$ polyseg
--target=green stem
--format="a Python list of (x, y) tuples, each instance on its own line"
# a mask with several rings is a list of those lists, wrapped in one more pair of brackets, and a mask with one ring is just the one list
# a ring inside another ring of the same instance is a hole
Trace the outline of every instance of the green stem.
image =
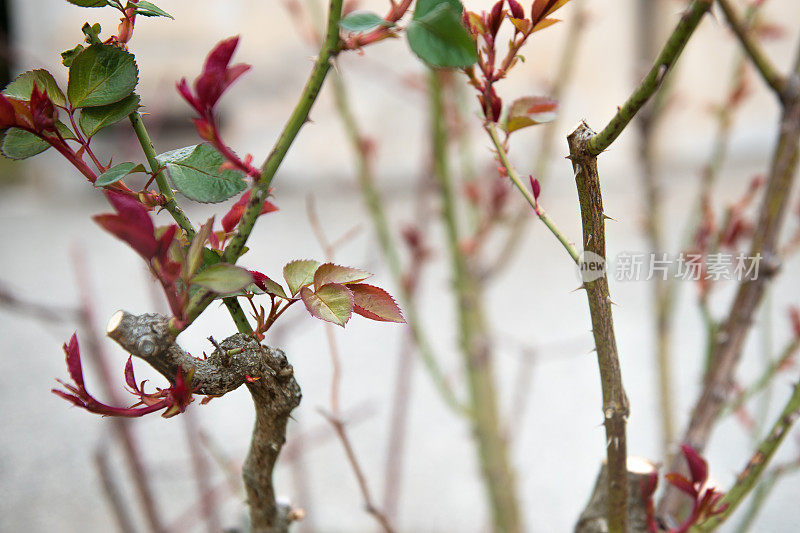
[[(303, 125), (308, 121), (308, 116), (331, 67), (331, 60), (340, 50), (339, 25), (344, 0), (331, 0), (325, 39), (311, 73), (297, 104), (269, 155), (262, 166), (261, 176), (252, 189), (250, 200), (242, 216), (237, 232), (226, 248), (222, 256), (222, 262), (235, 263), (241, 254), (261, 211), (264, 202), (268, 197), (271, 183), (280, 165)], [(213, 294), (202, 290), (189, 303), (186, 325), (190, 324), (214, 299)]]
[(783, 94), (786, 84), (786, 80), (777, 70), (763, 51), (756, 40), (747, 23), (743, 18), (736, 10), (729, 0), (716, 0), (722, 10), (729, 25), (739, 40), (743, 48), (753, 64), (766, 83), (780, 96)]
[(178, 224), (186, 233), (188, 239), (191, 240), (195, 234), (195, 230), (191, 222), (175, 199), (173, 191), (167, 182), (166, 176), (164, 170), (160, 171), (160, 166), (156, 159), (156, 153), (153, 145), (139, 111), (135, 111), (128, 116), (148, 162), (151, 173), (155, 174), (155, 180), (160, 192), (167, 201), (163, 206)]
[(506, 151), (498, 135), (494, 122), (487, 122), (485, 126), (495, 147), (498, 156), (509, 177), (514, 184), (534, 210), (544, 224), (549, 229), (562, 245), (576, 264), (580, 264), (580, 253), (549, 217), (519, 177), (514, 167), (510, 162)]
[(728, 506), (722, 513), (711, 518), (693, 529), (693, 531), (713, 531), (724, 523), (733, 513), (754, 487), (767, 467), (772, 458), (794, 423), (800, 416), (800, 384), (796, 384), (792, 395), (772, 428), (744, 469), (739, 475), (735, 483), (719, 503), (717, 507)]
[(421, 321), (415, 299), (409, 290), (408, 284), (403, 281), (403, 270), (398, 249), (390, 231), (383, 200), (376, 185), (365, 142), (351, 109), (346, 88), (340, 74), (334, 73), (331, 80), (337, 108), (356, 159), (358, 183), (374, 228), (376, 232), (380, 249), (395, 282), (400, 289), (400, 303), (423, 363), (436, 388), (448, 406), (458, 413), (464, 415), (467, 411), (455, 395), (444, 374), (429, 342)]
[(222, 299), (239, 332), (247, 334), (252, 334), (253, 330), (248, 320), (246, 315), (236, 297), (228, 297)]
[[(194, 238), (196, 232), (191, 222), (176, 200), (173, 192), (167, 181), (165, 172), (161, 169), (156, 157), (156, 152), (139, 111), (135, 111), (128, 116), (145, 155), (151, 171), (155, 176), (155, 180), (160, 192), (167, 201), (163, 207), (171, 214), (173, 218), (185, 232), (189, 241)], [(236, 298), (224, 298), (223, 300), (239, 332), (249, 334), (253, 332), (245, 313)]]
[(434, 70), (429, 73), (433, 150), (434, 176), (439, 187), (442, 200), (442, 214), (451, 263), (454, 287), (457, 299), (458, 326), (460, 346), (464, 360), (469, 388), (473, 430), (477, 443), (480, 465), (488, 498), (495, 532), (504, 533), (517, 533), (523, 530), (522, 520), (517, 499), (515, 477), (510, 458), (508, 446), (500, 427), (497, 393), (494, 380), (493, 357), (483, 309), (483, 296), (478, 278), (470, 269), (460, 245), (459, 228), (454, 187), (449, 171), (447, 157), (447, 131), (444, 123), (443, 98), (439, 76)]
[(778, 359), (771, 362), (758, 379), (747, 389), (736, 397), (727, 407), (721, 416), (734, 412), (740, 408), (748, 401), (768, 386), (781, 369), (783, 369), (791, 358), (800, 350), (800, 338), (794, 338), (784, 349)]
[(605, 128), (591, 139), (588, 144), (588, 152), (595, 156), (607, 149), (622, 132), (635, 115), (647, 102), (660, 86), (671, 68), (679, 57), (689, 39), (699, 24), (703, 16), (711, 7), (713, 0), (694, 0), (684, 13), (660, 53), (651, 69), (639, 86), (619, 109), (614, 117)]

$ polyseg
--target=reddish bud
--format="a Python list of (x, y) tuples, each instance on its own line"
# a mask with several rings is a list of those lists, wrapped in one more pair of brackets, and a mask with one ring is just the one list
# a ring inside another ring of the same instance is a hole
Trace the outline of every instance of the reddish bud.
[(215, 141), (215, 125), (207, 119), (203, 118), (194, 118), (193, 121), (197, 130), (198, 134), (203, 140), (211, 142)]
[(539, 195), (540, 197), (541, 188), (539, 180), (534, 178), (531, 174), (529, 177), (531, 185), (532, 192), (534, 197), (534, 200), (538, 201)]
[(515, 0), (507, 0), (510, 10), (512, 17), (518, 19), (524, 19), (525, 17), (524, 10), (519, 2)]
[(55, 131), (55, 123), (57, 116), (57, 110), (47, 94), (47, 90), (41, 91), (35, 83), (34, 85), (30, 101), (30, 107), (34, 128), (40, 132)]
[(492, 36), (496, 36), (498, 32), (503, 19), (504, 14), (503, 9), (504, 0), (498, 0), (494, 5), (492, 9), (488, 18), (488, 26), (490, 30)]

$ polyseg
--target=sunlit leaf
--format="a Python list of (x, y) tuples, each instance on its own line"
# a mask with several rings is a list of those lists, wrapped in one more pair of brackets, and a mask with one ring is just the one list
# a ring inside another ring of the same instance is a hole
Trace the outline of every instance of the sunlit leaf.
[(283, 271), (284, 278), (286, 281), (291, 295), (294, 296), (303, 287), (312, 284), (314, 280), (314, 275), (317, 269), (320, 265), (317, 261), (309, 260), (295, 260), (285, 265)]
[(359, 282), (371, 277), (370, 273), (354, 268), (341, 266), (331, 263), (326, 263), (319, 266), (314, 275), (314, 286), (318, 288), (329, 283), (333, 283), (346, 284)]
[(312, 316), (339, 325), (343, 327), (351, 317), (353, 309), (353, 296), (350, 290), (346, 286), (339, 284), (331, 283), (321, 287), (315, 292), (307, 287), (303, 287), (300, 291), (300, 295), (307, 309)]

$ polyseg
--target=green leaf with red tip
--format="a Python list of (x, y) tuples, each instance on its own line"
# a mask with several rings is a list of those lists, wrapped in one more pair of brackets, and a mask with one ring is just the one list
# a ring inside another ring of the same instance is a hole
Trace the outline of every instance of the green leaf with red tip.
[(304, 286), (300, 290), (300, 296), (310, 314), (315, 317), (344, 327), (352, 315), (354, 303), (353, 302), (353, 293), (345, 286), (341, 284), (331, 283), (319, 288), (316, 292)]
[(285, 299), (290, 299), (286, 294), (282, 286), (267, 276), (260, 272), (256, 271), (250, 271), (254, 279), (254, 283), (253, 292), (270, 294)]
[(295, 296), (300, 289), (313, 283), (316, 270), (320, 265), (317, 261), (309, 260), (295, 260), (285, 265), (283, 271), (284, 278), (286, 281), (291, 295)]
[(143, 165), (130, 162), (124, 162), (111, 167), (100, 175), (94, 184), (97, 187), (104, 187), (117, 182), (129, 175), (138, 172), (146, 172), (146, 171)]
[(207, 267), (192, 278), (192, 284), (198, 285), (216, 293), (224, 295), (235, 293), (253, 282), (253, 278), (249, 271), (238, 266), (226, 263), (220, 263)]
[(329, 283), (336, 283), (343, 284), (356, 283), (365, 280), (373, 275), (369, 273), (355, 268), (341, 266), (331, 263), (326, 263), (319, 266), (315, 271), (313, 281), (315, 287), (318, 288)]
[(406, 322), (401, 310), (391, 295), (382, 289), (368, 284), (352, 284), (347, 286), (351, 291), (353, 295), (354, 305), (354, 312), (369, 319), (380, 321), (403, 323)]
[(505, 129), (507, 134), (526, 127), (553, 121), (556, 117), (556, 112), (558, 108), (558, 101), (545, 97), (523, 97), (517, 99), (512, 103), (506, 120)]
[(30, 100), (34, 85), (38, 86), (41, 92), (46, 90), (48, 96), (53, 103), (58, 106), (64, 107), (66, 103), (65, 97), (51, 73), (43, 69), (38, 69), (24, 72), (18, 76), (3, 90), (3, 94), (10, 98), (26, 101)]

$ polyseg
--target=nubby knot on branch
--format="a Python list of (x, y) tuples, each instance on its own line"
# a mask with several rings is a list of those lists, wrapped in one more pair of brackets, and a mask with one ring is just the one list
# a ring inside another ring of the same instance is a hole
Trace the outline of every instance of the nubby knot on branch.
[(252, 395), (256, 413), (256, 417), (250, 451), (243, 467), (243, 472), (248, 502), (251, 508), (251, 531), (269, 533), (285, 532), (296, 514), (287, 506), (276, 501), (272, 480), (274, 466), (285, 440), (286, 425), (291, 411), (299, 405), (302, 395), (293, 373), (293, 369), (282, 351), (262, 345), (252, 336), (240, 333), (231, 336), (219, 343), (213, 353), (202, 359), (194, 357), (180, 348), (169, 331), (169, 318), (156, 314), (133, 315), (124, 311), (118, 311), (109, 322), (106, 333), (130, 353), (144, 360), (172, 382), (180, 369), (185, 373), (194, 369), (191, 385), (196, 393), (214, 396), (224, 395), (245, 384)]
[(301, 393), (293, 377), (293, 370), (282, 351), (262, 345), (251, 336), (239, 333), (233, 335), (222, 341), (212, 353), (203, 359), (194, 357), (179, 347), (169, 330), (169, 318), (158, 314), (133, 315), (124, 311), (119, 311), (110, 318), (106, 334), (131, 354), (144, 360), (172, 382), (180, 366), (184, 372), (195, 369), (192, 385), (197, 388), (197, 393), (216, 396), (223, 395), (236, 389), (243, 384), (255, 385), (262, 381), (275, 386), (275, 402), (285, 403), (289, 411), (299, 404)]

